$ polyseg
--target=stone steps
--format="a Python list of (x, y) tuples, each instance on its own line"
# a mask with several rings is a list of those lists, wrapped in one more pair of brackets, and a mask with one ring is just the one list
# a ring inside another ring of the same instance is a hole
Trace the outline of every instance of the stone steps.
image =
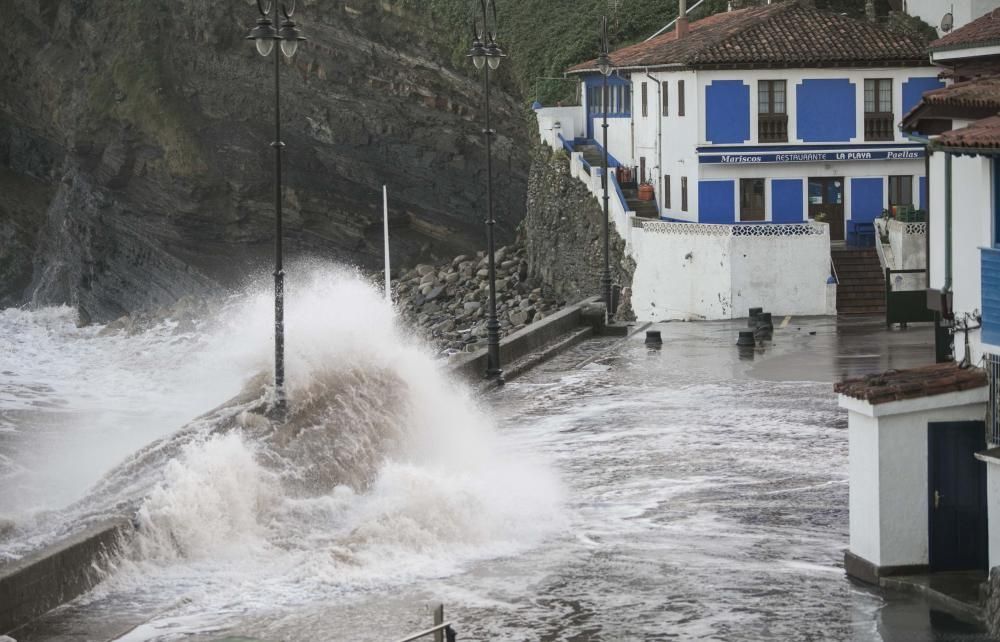
[(832, 257), (839, 282), (837, 293), (837, 312), (842, 315), (885, 315), (885, 289), (884, 274), (875, 249), (864, 249), (836, 249), (832, 251)]

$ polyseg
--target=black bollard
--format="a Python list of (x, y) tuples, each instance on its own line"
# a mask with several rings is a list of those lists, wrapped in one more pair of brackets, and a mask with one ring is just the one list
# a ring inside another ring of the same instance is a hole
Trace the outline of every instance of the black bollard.
[(657, 330), (649, 330), (646, 332), (645, 345), (650, 346), (661, 346), (663, 342), (661, 336), (661, 332)]
[(753, 307), (749, 308), (748, 321), (748, 327), (752, 328), (756, 326), (757, 318), (763, 312), (763, 308), (759, 307)]
[(762, 312), (756, 316), (756, 323), (754, 327), (758, 327), (765, 326), (773, 328), (772, 314), (768, 312)]
[(752, 348), (756, 346), (756, 340), (754, 335), (754, 331), (740, 331), (737, 343), (737, 346), (744, 348)]

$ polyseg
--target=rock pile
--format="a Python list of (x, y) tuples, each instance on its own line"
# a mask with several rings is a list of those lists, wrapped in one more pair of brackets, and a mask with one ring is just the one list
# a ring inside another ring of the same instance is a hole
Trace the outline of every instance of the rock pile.
[[(486, 346), (489, 287), (488, 259), (485, 252), (478, 252), (475, 256), (461, 255), (442, 265), (422, 264), (404, 272), (391, 284), (398, 311), (445, 353), (476, 350)], [(525, 247), (520, 244), (500, 248), (495, 254), (497, 310), (501, 337), (539, 320), (566, 305), (566, 301), (545, 296), (541, 287), (529, 278)]]

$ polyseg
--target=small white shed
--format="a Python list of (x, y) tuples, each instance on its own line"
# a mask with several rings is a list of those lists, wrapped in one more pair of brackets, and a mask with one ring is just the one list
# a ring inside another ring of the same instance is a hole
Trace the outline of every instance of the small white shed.
[(881, 576), (933, 571), (987, 569), (987, 515), (986, 466), (975, 456), (986, 449), (985, 419), (989, 394), (985, 371), (973, 368), (960, 368), (955, 364), (942, 364), (901, 371), (894, 371), (837, 384), (841, 406), (849, 412), (849, 475), (850, 545), (845, 557), (845, 569), (852, 577), (876, 584)]

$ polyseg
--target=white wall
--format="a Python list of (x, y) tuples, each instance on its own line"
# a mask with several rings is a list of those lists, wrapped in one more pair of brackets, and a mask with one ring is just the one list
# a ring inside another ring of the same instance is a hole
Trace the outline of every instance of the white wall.
[[(928, 423), (943, 421), (983, 421), (986, 411), (986, 388), (873, 406), (864, 402), (840, 396), (840, 405), (849, 409), (850, 533), (850, 551), (877, 566), (925, 565), (929, 563), (928, 542)], [(969, 466), (979, 464), (970, 459)]]
[[(926, 224), (916, 223), (903, 223), (892, 219), (887, 226), (888, 237), (893, 259), (892, 269), (926, 269), (927, 245)], [(900, 274), (894, 275), (893, 291), (925, 290), (927, 286), (926, 274)]]
[(760, 233), (777, 232), (774, 236), (745, 236), (733, 234), (733, 226), (653, 222), (645, 222), (641, 231), (633, 230), (631, 238), (637, 264), (633, 282), (633, 306), (639, 321), (720, 319), (741, 318), (751, 306), (762, 306), (778, 315), (823, 315), (828, 313), (827, 282), (829, 275), (830, 240), (828, 225), (813, 226), (814, 234), (794, 236), (781, 233), (786, 226), (755, 226)]
[(570, 107), (550, 107), (536, 110), (536, 118), (541, 139), (556, 149), (562, 147), (558, 140), (559, 133), (567, 141), (572, 142), (574, 138), (585, 135), (585, 114), (583, 106), (572, 106)]
[[(953, 306), (956, 317), (981, 310), (981, 254), (979, 248), (991, 245), (993, 201), (992, 170), (990, 159), (980, 156), (953, 156), (952, 163), (952, 284), (954, 300)], [(945, 282), (945, 154), (938, 152), (931, 157), (930, 195), (931, 199), (930, 222), (931, 246), (930, 260), (931, 268), (931, 289), (943, 290)], [(973, 364), (979, 364), (983, 353), (979, 330), (970, 332), (970, 358)], [(955, 337), (956, 359), (961, 360), (965, 355), (965, 334), (959, 332)]]
[(988, 513), (987, 518), (988, 528), (989, 562), (990, 569), (1000, 565), (1000, 464), (990, 462), (986, 464), (987, 470), (987, 493)]
[(879, 499), (879, 443), (876, 419), (858, 413), (850, 412), (849, 420), (849, 550), (854, 554), (874, 564), (879, 564), (881, 559)]
[[(1000, 0), (905, 0), (907, 13), (916, 16), (938, 29), (945, 13), (952, 12), (954, 16), (954, 28), (957, 29), (990, 11), (1000, 7)], [(939, 29), (939, 35), (944, 35)]]

